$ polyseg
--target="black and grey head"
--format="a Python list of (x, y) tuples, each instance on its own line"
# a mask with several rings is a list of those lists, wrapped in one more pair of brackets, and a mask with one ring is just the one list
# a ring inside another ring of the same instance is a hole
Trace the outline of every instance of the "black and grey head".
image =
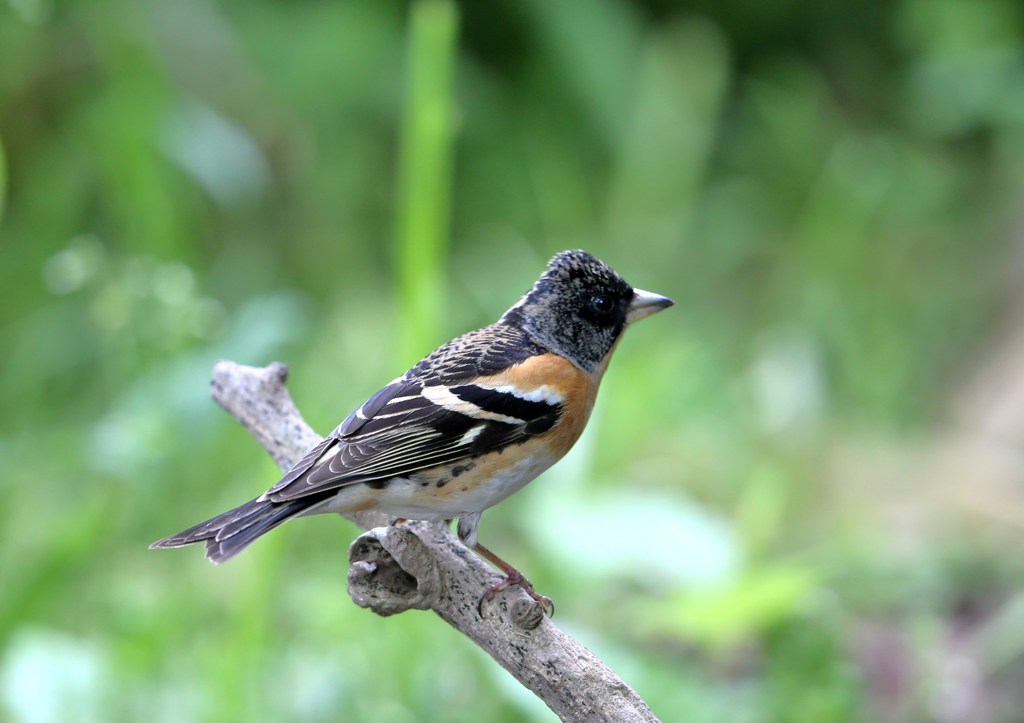
[(533, 339), (544, 347), (569, 359), (586, 371), (593, 371), (610, 351), (627, 325), (674, 304), (669, 298), (633, 288), (618, 274), (603, 262), (583, 250), (561, 252), (552, 258), (547, 269), (524, 297), (503, 316), (503, 321), (521, 326)]

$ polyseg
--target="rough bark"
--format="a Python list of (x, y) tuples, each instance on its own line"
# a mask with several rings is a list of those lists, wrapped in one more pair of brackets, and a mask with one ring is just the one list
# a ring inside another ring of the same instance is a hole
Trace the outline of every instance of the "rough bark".
[[(538, 604), (516, 587), (501, 592), (478, 613), (477, 603), (481, 594), (499, 575), (442, 525), (414, 521), (391, 527), (386, 516), (376, 513), (357, 513), (350, 518), (367, 531), (354, 541), (349, 550), (348, 590), (354, 602), (384, 616), (410, 609), (431, 610), (481, 647), (525, 686), (543, 700), (563, 721), (613, 721), (617, 722), (658, 721), (645, 702), (595, 655), (556, 626), (543, 612)], [(287, 368), (278, 362), (259, 369), (221, 360), (213, 370), (212, 397), (248, 429), (282, 469), (287, 469), (321, 439), (302, 418), (285, 387)]]

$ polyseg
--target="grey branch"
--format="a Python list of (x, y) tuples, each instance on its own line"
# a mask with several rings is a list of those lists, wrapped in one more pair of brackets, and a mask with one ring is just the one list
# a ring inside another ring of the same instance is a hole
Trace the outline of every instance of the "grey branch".
[[(349, 550), (348, 589), (355, 603), (384, 616), (410, 609), (431, 610), (490, 654), (497, 662), (546, 703), (564, 721), (654, 722), (658, 721), (641, 697), (591, 652), (556, 626), (532, 599), (515, 586), (501, 592), (478, 613), (477, 602), (483, 590), (498, 579), (498, 574), (441, 525), (415, 521), (393, 527), (383, 514), (363, 512), (350, 517), (367, 531), (355, 540)], [(212, 397), (247, 428), (284, 471), (321, 439), (300, 415), (285, 386), (288, 368), (278, 362), (261, 369), (221, 360), (213, 370)]]

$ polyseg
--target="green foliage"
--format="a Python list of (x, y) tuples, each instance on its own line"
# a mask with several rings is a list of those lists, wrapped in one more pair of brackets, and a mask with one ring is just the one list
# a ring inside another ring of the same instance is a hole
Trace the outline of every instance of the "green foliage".
[(147, 543), (262, 492), (277, 472), (249, 436), (206, 398), (213, 361), (289, 362), (291, 391), (313, 426), (324, 431), (435, 344), (494, 319), (525, 290), (555, 251), (581, 246), (606, 259), (637, 285), (675, 297), (678, 306), (629, 331), (611, 365), (589, 430), (569, 459), (484, 517), (483, 537), (558, 602), (558, 620), (600, 652), (667, 721), (956, 720), (962, 700), (986, 702), (958, 719), (1015, 720), (1023, 706), (1024, 643), (1019, 548), (1019, 484), (984, 476), (1016, 469), (1006, 456), (951, 458), (963, 442), (947, 411), (1012, 318), (1024, 166), (1024, 13), (1013, 0), (902, 0), (861, 4), (693, 2), (273, 2), (18, 0), (0, 10), (0, 428), (0, 529), (0, 718), (7, 720), (548, 720), (551, 716), (480, 652), (429, 614), (379, 620), (347, 601), (343, 554), (356, 529), (336, 519), (312, 518), (279, 531), (221, 569), (206, 564), (198, 551), (151, 553)]
[(6, 167), (5, 158), (3, 150), (2, 139), (0, 139), (0, 222), (3, 218), (3, 211), (6, 199)]
[(457, 28), (457, 11), (452, 3), (429, 0), (413, 6), (406, 65), (407, 91), (405, 118), (400, 152), (397, 225), (396, 275), (402, 295), (399, 317), (403, 355), (413, 363), (436, 337), (443, 299), (443, 265), (446, 258), (449, 225), (452, 146), (454, 127), (451, 91)]
[(638, 610), (637, 618), (642, 621), (648, 635), (671, 636), (688, 640), (714, 650), (731, 648), (776, 625), (793, 617), (795, 612), (803, 608), (810, 593), (818, 586), (804, 566), (775, 567), (759, 567), (747, 576), (732, 579), (724, 586), (682, 591), (678, 594), (649, 601)]

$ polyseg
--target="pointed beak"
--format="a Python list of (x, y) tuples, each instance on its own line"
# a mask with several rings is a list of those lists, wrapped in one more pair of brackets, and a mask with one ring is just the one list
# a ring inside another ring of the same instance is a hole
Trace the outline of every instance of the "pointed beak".
[(672, 299), (663, 296), (639, 289), (635, 289), (633, 299), (627, 310), (626, 324), (630, 324), (671, 306), (675, 303)]

